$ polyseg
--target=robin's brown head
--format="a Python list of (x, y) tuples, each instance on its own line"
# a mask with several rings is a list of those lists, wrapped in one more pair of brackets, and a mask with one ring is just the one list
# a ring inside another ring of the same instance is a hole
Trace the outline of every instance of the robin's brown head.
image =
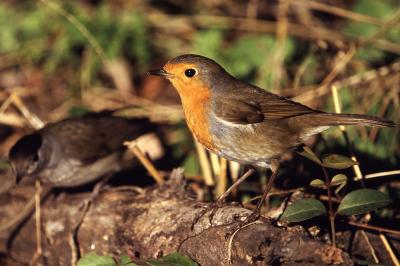
[(186, 94), (195, 93), (201, 93), (201, 90), (211, 89), (218, 81), (218, 83), (231, 77), (220, 65), (213, 60), (199, 55), (187, 54), (173, 58), (164, 65), (162, 69), (152, 70), (147, 73), (153, 75), (162, 76), (168, 79), (173, 85), (181, 96)]

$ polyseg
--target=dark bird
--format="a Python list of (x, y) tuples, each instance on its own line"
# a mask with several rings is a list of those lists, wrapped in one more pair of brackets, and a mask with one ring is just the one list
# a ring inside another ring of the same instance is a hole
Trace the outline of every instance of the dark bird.
[(107, 174), (121, 170), (122, 162), (121, 157), (125, 149), (123, 145), (124, 141), (135, 139), (150, 131), (152, 127), (147, 119), (125, 119), (99, 113), (77, 118), (71, 118), (47, 125), (43, 128), (29, 135), (22, 137), (12, 148), (9, 153), (9, 159), (19, 182), (22, 177), (33, 178), (39, 178), (43, 183), (58, 187), (71, 187), (88, 183)]
[[(278, 168), (280, 158), (282, 154), (297, 147), (308, 138), (325, 130), (332, 126), (343, 125), (369, 126), (380, 127), (393, 127), (394, 123), (388, 119), (365, 115), (328, 113), (312, 109), (308, 107), (284, 97), (279, 96), (237, 79), (229, 74), (217, 62), (202, 56), (189, 54), (176, 57), (166, 63), (162, 69), (148, 71), (152, 75), (163, 76), (169, 80), (179, 93), (183, 107), (187, 124), (196, 140), (209, 150), (227, 159), (246, 165), (252, 165), (271, 169), (273, 173), (264, 191), (263, 199), (259, 203), (255, 213), (259, 213), (262, 203), (271, 187)], [(244, 175), (221, 196), (217, 202), (223, 201), (228, 196), (229, 192), (251, 174), (252, 170)]]

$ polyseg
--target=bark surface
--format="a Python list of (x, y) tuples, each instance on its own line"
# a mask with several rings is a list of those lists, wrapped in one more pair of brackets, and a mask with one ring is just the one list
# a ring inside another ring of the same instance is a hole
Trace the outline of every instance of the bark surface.
[[(42, 230), (43, 262), (47, 265), (70, 265), (76, 263), (78, 257), (91, 252), (110, 255), (129, 254), (133, 259), (140, 258), (159, 257), (176, 251), (187, 255), (201, 265), (353, 265), (347, 253), (309, 237), (300, 226), (283, 228), (277, 227), (270, 220), (262, 219), (228, 236), (237, 226), (239, 221), (245, 218), (250, 211), (239, 206), (227, 205), (217, 210), (210, 224), (208, 212), (192, 227), (192, 223), (207, 205), (194, 200), (186, 190), (182, 172), (176, 169), (170, 179), (164, 184), (139, 191), (130, 187), (118, 188), (111, 188), (101, 191), (88, 207), (85, 203), (91, 195), (87, 193), (64, 194), (48, 197), (42, 206)], [(32, 216), (12, 232), (1, 233), (1, 251), (17, 263), (30, 263), (35, 252), (35, 224)], [(15, 215), (15, 209), (22, 209), (28, 197), (26, 192), (22, 195), (14, 192), (12, 196), (3, 195), (0, 205), (0, 222), (6, 221)]]

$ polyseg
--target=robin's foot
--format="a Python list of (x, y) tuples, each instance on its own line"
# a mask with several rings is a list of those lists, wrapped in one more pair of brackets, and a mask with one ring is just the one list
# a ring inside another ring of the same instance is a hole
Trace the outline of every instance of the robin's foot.
[(218, 200), (215, 202), (213, 202), (208, 205), (208, 206), (198, 213), (192, 223), (191, 227), (192, 231), (194, 229), (194, 225), (197, 224), (200, 219), (206, 214), (211, 211), (211, 212), (208, 218), (209, 218), (210, 225), (211, 223), (212, 225), (212, 221), (215, 214), (218, 209), (222, 207), (225, 203), (225, 200)]
[(209, 214), (208, 219), (211, 226), (213, 224), (213, 220), (217, 210), (227, 205), (239, 205), (236, 202), (226, 203), (225, 199), (218, 199), (218, 200), (209, 204), (208, 206), (198, 213), (192, 223), (191, 227), (192, 231), (194, 229), (194, 225), (198, 223), (200, 219), (206, 215), (208, 212)]
[(261, 215), (259, 210), (257, 209), (251, 213), (251, 214), (246, 217), (246, 219), (240, 222), (236, 225), (231, 228), (228, 232), (225, 237), (228, 238), (232, 236), (235, 233), (246, 227), (259, 219)]

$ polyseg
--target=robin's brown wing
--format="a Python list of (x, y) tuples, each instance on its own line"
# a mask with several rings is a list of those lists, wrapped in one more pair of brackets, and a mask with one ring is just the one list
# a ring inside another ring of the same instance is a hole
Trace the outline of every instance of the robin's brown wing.
[(255, 103), (251, 101), (243, 101), (242, 99), (228, 98), (218, 99), (214, 101), (215, 105), (214, 112), (216, 116), (223, 120), (233, 123), (242, 124), (250, 124), (259, 123), (264, 121), (264, 115), (260, 106)]
[(280, 96), (267, 92), (256, 87), (245, 86), (243, 87), (234, 88), (232, 93), (221, 94), (213, 100), (213, 109), (216, 115), (221, 119), (232, 123), (243, 124), (252, 124), (259, 123), (270, 120), (276, 120), (298, 116), (313, 113), (317, 113), (319, 112), (301, 104)]

